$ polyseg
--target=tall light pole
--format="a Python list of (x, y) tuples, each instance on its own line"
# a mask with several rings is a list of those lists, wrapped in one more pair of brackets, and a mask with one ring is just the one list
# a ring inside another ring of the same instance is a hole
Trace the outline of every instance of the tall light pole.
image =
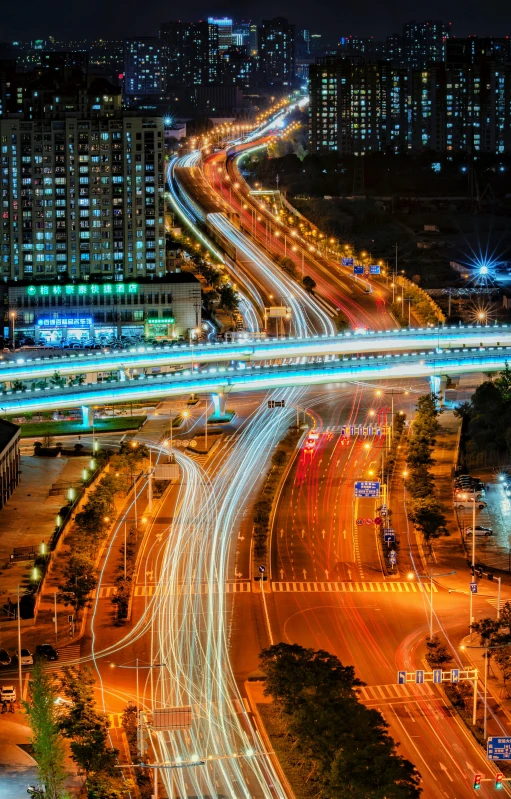
[(12, 331), (11, 335), (12, 337), (12, 349), (15, 350), (15, 323), (17, 316), (17, 312), (12, 310), (9, 314), (9, 316), (11, 321)]
[[(475, 561), (475, 545), (476, 533), (475, 529), (476, 513), (476, 501), (475, 496), (472, 501), (473, 502), (472, 513), (473, 518), (472, 525), (472, 555), (471, 560), (472, 574), (474, 577)], [(473, 616), (473, 593), (470, 589), (470, 618), (469, 622), (470, 640), (471, 642), (473, 634), (472, 632)]]
[[(433, 619), (434, 615), (433, 594), (433, 578), (456, 575), (456, 571), (452, 571), (445, 573), (433, 574), (433, 572), (423, 575), (417, 575), (417, 578), (421, 583), (423, 578), (429, 579), (430, 583), (430, 605), (429, 636), (431, 640), (433, 637)], [(408, 575), (408, 580), (413, 580), (416, 575), (412, 571)]]

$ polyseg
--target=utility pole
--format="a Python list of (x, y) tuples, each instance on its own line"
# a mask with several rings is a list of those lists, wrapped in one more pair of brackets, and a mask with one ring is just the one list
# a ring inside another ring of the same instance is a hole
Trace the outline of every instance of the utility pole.
[(17, 628), (18, 650), (18, 666), (19, 688), (19, 692), (18, 701), (21, 702), (22, 698), (22, 675), (21, 652), (21, 629), (20, 606), (20, 588), (18, 583), (17, 590)]

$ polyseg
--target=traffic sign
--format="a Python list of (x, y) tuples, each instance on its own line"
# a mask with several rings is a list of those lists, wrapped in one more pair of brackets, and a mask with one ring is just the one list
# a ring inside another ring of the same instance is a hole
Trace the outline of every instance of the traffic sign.
[(379, 275), (381, 271), (380, 266), (381, 265), (370, 265), (369, 270), (370, 274), (373, 275)]
[(471, 593), (476, 594), (478, 593), (478, 586), (477, 582), (471, 582), (470, 585), (470, 589)]
[(441, 683), (442, 681), (442, 670), (440, 669), (433, 669), (433, 683)]
[(394, 528), (390, 528), (386, 527), (385, 529), (384, 527), (384, 533), (393, 533), (395, 532)]
[(365, 524), (369, 526), (369, 525), (373, 525), (373, 519), (371, 518), (366, 518), (365, 520)]
[(345, 266), (352, 266), (355, 259), (347, 257), (343, 257), (342, 260), (342, 265)]
[(266, 569), (264, 565), (260, 565), (258, 568), (258, 569), (261, 574), (265, 573)]
[(362, 525), (364, 521), (363, 519), (359, 518), (357, 518), (356, 523), (358, 525)]
[(380, 525), (382, 522), (382, 518), (380, 517), (375, 517), (374, 520), (374, 524), (376, 525)]
[(451, 683), (458, 683), (459, 681), (459, 669), (451, 669)]
[(424, 670), (416, 670), (415, 673), (415, 680), (416, 684), (423, 684), (424, 682)]
[(398, 684), (403, 685), (401, 684), (406, 684), (407, 680), (407, 672), (405, 671), (398, 671)]
[(355, 497), (370, 498), (379, 498), (380, 494), (380, 481), (356, 481), (354, 485), (354, 493)]
[(356, 266), (356, 264), (353, 268), (353, 274), (357, 275), (364, 274), (364, 267), (362, 266)]
[(395, 534), (392, 530), (391, 532), (385, 532), (384, 535), (384, 542), (391, 543), (391, 542), (395, 542)]
[(390, 563), (393, 565), (395, 565), (397, 561), (397, 558), (396, 553), (393, 549), (390, 553), (389, 558)]
[(505, 737), (489, 737), (487, 741), (487, 758), (490, 760), (511, 760), (511, 736)]

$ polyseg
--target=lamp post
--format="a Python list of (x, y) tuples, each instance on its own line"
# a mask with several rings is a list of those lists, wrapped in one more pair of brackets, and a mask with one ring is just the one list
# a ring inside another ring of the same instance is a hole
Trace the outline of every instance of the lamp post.
[(13, 352), (15, 349), (15, 324), (17, 316), (17, 312), (12, 310), (9, 314), (10, 319), (11, 323), (12, 333), (11, 332), (12, 342), (12, 346)]
[(433, 637), (433, 618), (434, 614), (433, 597), (433, 578), (456, 575), (456, 571), (451, 571), (449, 572), (436, 574), (431, 573), (424, 575), (415, 575), (412, 571), (408, 575), (408, 579), (413, 580), (416, 576), (420, 583), (423, 578), (429, 579), (430, 583), (430, 622), (429, 620), (430, 635), (429, 636), (431, 640)]
[[(485, 666), (484, 671), (484, 698), (483, 737), (486, 741), (487, 735), (487, 686), (488, 680), (489, 658), (489, 650), (498, 649), (508, 646), (505, 643), (493, 646), (489, 646), (487, 643), (478, 646), (470, 645), (463, 645), (460, 647), (463, 652), (466, 649), (483, 649), (484, 651)], [(474, 718), (473, 722), (475, 726), (475, 706), (476, 700), (474, 700)]]
[[(475, 542), (476, 534), (475, 536), (476, 506), (475, 496), (472, 501), (473, 502), (472, 511), (472, 515), (473, 519), (472, 524), (472, 547), (471, 560), (472, 574), (474, 574), (475, 562)], [(473, 593), (474, 592), (470, 591), (470, 616), (469, 623), (470, 637), (470, 641), (472, 641), (473, 607)]]

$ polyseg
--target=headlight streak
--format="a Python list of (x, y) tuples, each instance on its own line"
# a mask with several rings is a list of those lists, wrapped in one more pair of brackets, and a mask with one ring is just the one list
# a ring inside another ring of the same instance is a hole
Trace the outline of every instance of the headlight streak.
[(299, 388), (271, 395), (286, 399), (289, 408), (282, 414), (268, 414), (265, 406), (260, 406), (237, 437), (228, 458), (222, 462), (210, 481), (201, 468), (184, 455), (176, 452), (188, 489), (175, 516), (161, 568), (153, 618), (152, 661), (167, 664), (153, 676), (153, 698), (156, 707), (191, 704), (194, 709), (194, 721), (190, 732), (156, 733), (160, 762), (190, 761), (196, 752), (207, 764), (202, 768), (171, 773), (162, 769), (162, 776), (169, 792), (174, 779), (174, 794), (203, 796), (264, 797), (285, 796), (259, 739), (246, 716), (229, 661), (229, 609), (225, 589), (233, 532), (255, 474), (260, 472), (272, 447), (281, 436), (294, 413), (293, 406), (303, 393)]

